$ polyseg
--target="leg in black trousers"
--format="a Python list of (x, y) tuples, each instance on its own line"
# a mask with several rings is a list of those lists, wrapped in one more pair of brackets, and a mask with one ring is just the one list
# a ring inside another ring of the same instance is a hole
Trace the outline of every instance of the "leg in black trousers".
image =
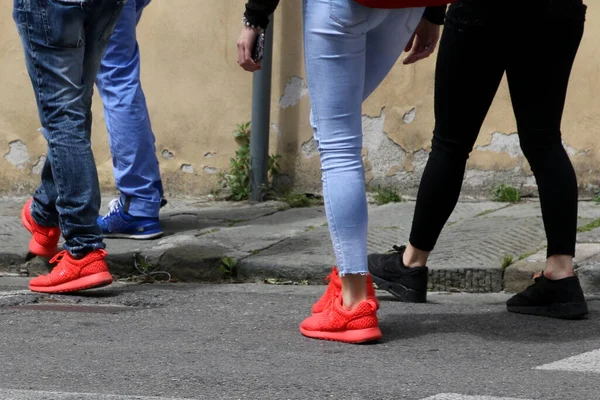
[[(436, 73), (435, 108), (436, 123), (431, 153), (421, 181), (408, 249), (398, 248), (396, 254), (369, 256), (369, 268), (376, 283), (401, 299), (400, 292), (415, 291), (416, 269), (425, 267), (427, 259), (456, 204), (460, 193), (467, 160), (503, 75), (506, 70), (522, 148), (537, 180), (548, 242), (548, 260), (545, 272), (530, 288), (511, 299), (508, 304), (509, 311), (563, 318), (578, 318), (587, 314), (587, 307), (577, 278), (573, 277), (572, 259), (574, 255), (577, 215), (577, 185), (574, 170), (562, 145), (560, 127), (570, 73), (583, 32), (585, 8), (574, 0), (568, 5), (571, 16), (561, 12), (553, 13), (553, 4), (549, 3), (538, 19), (523, 19), (508, 30), (491, 25), (467, 26), (447, 25), (441, 39)], [(421, 287), (427, 281), (419, 277)], [(561, 30), (555, 29), (560, 20)]]
[(421, 180), (410, 238), (411, 245), (420, 250), (428, 252), (433, 249), (442, 229), (452, 212), (458, 200), (462, 185), (467, 160), (501, 81), (505, 68), (505, 58), (498, 48), (501, 44), (493, 29), (474, 27), (462, 29), (452, 26), (446, 26), (441, 39), (436, 69), (435, 88), (435, 116), (436, 122), (431, 152)]
[(506, 71), (522, 150), (530, 165), (537, 182), (545, 227), (548, 241), (548, 257), (556, 255), (565, 255), (573, 257), (575, 253), (577, 214), (577, 184), (574, 170), (562, 143), (560, 127), (571, 69), (583, 34), (584, 21), (574, 21), (560, 25), (561, 29), (557, 30), (554, 25), (548, 25), (545, 29), (535, 26), (525, 30), (522, 35), (536, 45), (532, 46), (515, 46)]

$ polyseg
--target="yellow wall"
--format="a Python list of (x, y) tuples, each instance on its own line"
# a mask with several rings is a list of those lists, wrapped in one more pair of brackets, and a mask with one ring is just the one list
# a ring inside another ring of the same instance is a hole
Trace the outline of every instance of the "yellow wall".
[[(240, 31), (244, 0), (154, 0), (144, 14), (138, 32), (143, 61), (142, 78), (157, 143), (157, 150), (167, 194), (205, 195), (216, 188), (218, 171), (226, 170), (237, 145), (231, 135), (234, 125), (250, 120), (252, 76), (237, 67), (235, 41)], [(373, 184), (392, 185), (414, 193), (429, 150), (433, 125), (433, 82), (434, 58), (410, 67), (398, 64), (382, 85), (367, 101), (364, 108), (365, 160), (368, 181)], [(302, 53), (300, 0), (285, 0), (276, 13), (271, 116), (271, 152), (283, 155), (281, 162), (287, 183), (291, 181), (297, 191), (320, 191), (319, 163), (308, 121), (309, 102), (305, 87)], [(31, 87), (24, 65), (21, 46), (11, 16), (12, 1), (1, 1), (0, 9), (0, 193), (23, 193), (31, 191), (39, 181), (39, 159), (45, 154), (45, 142), (38, 130), (40, 126)], [(576, 168), (582, 189), (590, 189), (600, 168), (600, 104), (596, 93), (600, 87), (600, 49), (595, 39), (600, 33), (600, 8), (589, 7), (586, 33), (574, 68), (563, 125), (564, 139)], [(489, 114), (469, 163), (465, 187), (474, 191), (487, 190), (493, 183), (504, 182), (531, 187), (533, 183), (527, 163), (519, 153), (509, 96), (503, 83)], [(93, 140), (101, 183), (106, 190), (113, 187), (111, 165), (100, 100), (95, 98)], [(192, 165), (193, 173), (183, 171), (182, 165)], [(174, 154), (168, 159), (162, 156), (163, 150)]]

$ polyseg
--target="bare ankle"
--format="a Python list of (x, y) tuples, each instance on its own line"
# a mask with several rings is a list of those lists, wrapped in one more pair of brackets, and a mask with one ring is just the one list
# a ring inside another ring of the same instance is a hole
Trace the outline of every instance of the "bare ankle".
[(349, 310), (353, 309), (361, 302), (367, 299), (367, 289), (366, 282), (367, 278), (366, 275), (354, 274), (349, 274), (341, 277), (342, 285), (342, 305), (344, 309)]
[(557, 280), (566, 278), (574, 276), (573, 265), (573, 257), (569, 255), (554, 255), (547, 258), (546, 267), (544, 271), (544, 276), (551, 280)]
[(405, 267), (422, 267), (426, 265), (430, 252), (423, 251), (416, 248), (409, 244), (406, 249), (403, 255), (403, 263)]

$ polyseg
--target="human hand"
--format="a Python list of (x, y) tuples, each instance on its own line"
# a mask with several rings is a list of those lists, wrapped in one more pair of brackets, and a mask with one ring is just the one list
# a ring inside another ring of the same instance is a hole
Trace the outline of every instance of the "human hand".
[(245, 71), (253, 72), (261, 69), (261, 64), (256, 62), (252, 58), (252, 50), (255, 42), (261, 30), (246, 26), (243, 29), (237, 42), (238, 58), (237, 62)]
[(405, 48), (405, 52), (410, 52), (403, 62), (403, 64), (407, 65), (415, 63), (418, 61), (428, 57), (434, 52), (440, 36), (440, 26), (432, 23), (423, 18)]

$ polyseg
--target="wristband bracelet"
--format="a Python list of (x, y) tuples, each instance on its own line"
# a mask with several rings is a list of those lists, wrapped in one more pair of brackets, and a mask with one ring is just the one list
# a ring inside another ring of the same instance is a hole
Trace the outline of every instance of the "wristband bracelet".
[(243, 24), (247, 27), (254, 29), (258, 29), (258, 30), (262, 31), (265, 29), (262, 27), (251, 24), (247, 19), (245, 15), (242, 20)]

